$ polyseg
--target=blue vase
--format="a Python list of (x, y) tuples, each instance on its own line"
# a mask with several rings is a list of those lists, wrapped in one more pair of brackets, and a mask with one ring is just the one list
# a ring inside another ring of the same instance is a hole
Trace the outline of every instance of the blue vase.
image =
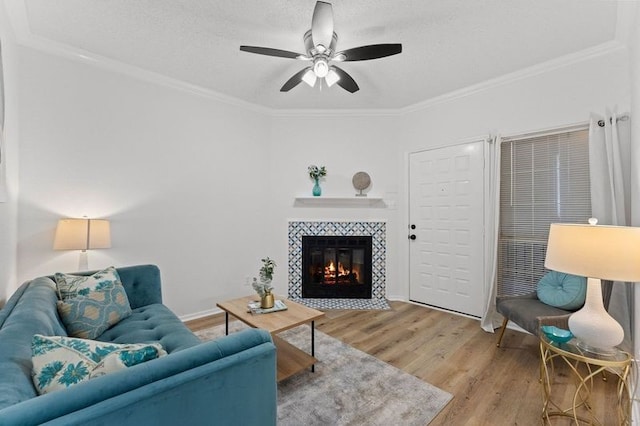
[(318, 179), (315, 179), (315, 183), (312, 190), (313, 196), (320, 196), (321, 194), (321, 187), (320, 187)]

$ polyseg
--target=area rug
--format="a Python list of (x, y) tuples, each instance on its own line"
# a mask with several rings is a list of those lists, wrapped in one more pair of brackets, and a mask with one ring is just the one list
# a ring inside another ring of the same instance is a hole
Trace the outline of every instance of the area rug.
[[(321, 332), (315, 330), (315, 355), (318, 360), (314, 372), (304, 371), (278, 383), (278, 425), (286, 426), (313, 425), (427, 425), (446, 405), (453, 398), (450, 394)], [(304, 351), (310, 352), (310, 327), (305, 325), (283, 332), (278, 335)], [(210, 340), (224, 335), (224, 325), (195, 332), (203, 340)], [(230, 333), (246, 327), (238, 321), (230, 322)]]

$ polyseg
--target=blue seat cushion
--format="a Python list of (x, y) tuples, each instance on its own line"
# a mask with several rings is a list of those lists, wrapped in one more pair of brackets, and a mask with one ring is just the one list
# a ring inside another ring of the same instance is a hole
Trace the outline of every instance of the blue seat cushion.
[(159, 342), (168, 354), (200, 344), (200, 340), (193, 334), (171, 310), (162, 304), (152, 304), (134, 309), (129, 317), (125, 318), (96, 338), (99, 341), (123, 344), (130, 343), (140, 343)]
[(539, 300), (548, 305), (562, 309), (572, 311), (579, 309), (584, 305), (586, 294), (587, 279), (584, 277), (554, 271), (550, 271), (541, 278), (537, 285), (537, 295)]

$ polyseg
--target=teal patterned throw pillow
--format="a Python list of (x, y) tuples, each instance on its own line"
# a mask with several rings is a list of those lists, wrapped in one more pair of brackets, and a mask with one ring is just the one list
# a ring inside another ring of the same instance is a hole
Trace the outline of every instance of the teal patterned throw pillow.
[(99, 290), (89, 292), (85, 295), (57, 302), (58, 312), (67, 332), (70, 336), (88, 339), (93, 339), (99, 336), (106, 330), (128, 316), (132, 313), (127, 295), (122, 285), (112, 285)]
[(100, 290), (113, 285), (122, 285), (120, 278), (115, 268), (112, 266), (97, 272), (90, 276), (82, 276), (59, 273), (54, 274), (59, 300), (65, 300), (70, 298), (74, 298), (78, 296), (86, 296), (92, 291)]
[(46, 336), (35, 334), (32, 340), (32, 380), (37, 390), (40, 395), (65, 388), (106, 374), (124, 369), (140, 363), (166, 355), (160, 343), (136, 344), (118, 344), (82, 339), (59, 336)]
[(91, 339), (98, 337), (106, 330), (131, 314), (130, 304), (125, 291), (115, 267), (109, 267), (90, 276), (79, 276), (60, 273), (56, 273), (55, 277), (59, 300), (57, 304), (58, 312), (70, 336)]

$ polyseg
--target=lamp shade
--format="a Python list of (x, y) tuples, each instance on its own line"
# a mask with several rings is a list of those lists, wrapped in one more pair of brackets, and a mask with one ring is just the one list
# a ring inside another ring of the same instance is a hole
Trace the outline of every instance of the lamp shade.
[(87, 231), (88, 219), (60, 219), (58, 223), (56, 230), (53, 246), (54, 250), (85, 250), (87, 247)]
[(102, 249), (111, 247), (110, 224), (109, 220), (99, 219), (89, 219), (89, 238), (88, 249)]
[(79, 219), (63, 219), (59, 220), (56, 230), (53, 248), (56, 250), (79, 250), (111, 248), (110, 228), (110, 224), (108, 220), (100, 219), (92, 219), (83, 218)]
[(634, 227), (571, 224), (551, 224), (546, 255), (545, 266), (549, 269), (581, 276), (616, 281), (624, 281), (633, 282), (640, 281), (640, 228)]

